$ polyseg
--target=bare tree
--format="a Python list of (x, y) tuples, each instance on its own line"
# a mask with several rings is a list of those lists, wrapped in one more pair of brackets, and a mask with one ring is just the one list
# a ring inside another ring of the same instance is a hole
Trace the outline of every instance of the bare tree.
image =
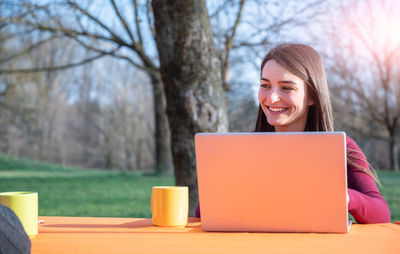
[[(163, 80), (165, 85), (168, 105), (167, 110), (170, 121), (172, 139), (172, 148), (174, 159), (176, 185), (189, 185), (190, 193), (190, 210), (192, 215), (198, 199), (196, 168), (194, 150), (194, 133), (208, 131), (209, 132), (226, 131), (228, 127), (225, 99), (221, 79), (220, 64), (214, 46), (205, 1), (194, 0), (188, 1), (160, 0), (153, 0), (152, 5), (154, 10), (156, 29), (156, 40), (160, 55), (160, 60)], [(182, 12), (183, 8), (187, 11)]]
[[(38, 45), (47, 42), (53, 36), (62, 36), (72, 40), (90, 53), (75, 61), (68, 61), (55, 66), (37, 66), (32, 68), (0, 70), (1, 73), (31, 72), (60, 70), (88, 63), (107, 55), (126, 60), (135, 67), (147, 73), (153, 87), (156, 130), (155, 132), (157, 171), (171, 174), (173, 167), (170, 146), (170, 137), (163, 84), (160, 77), (157, 60), (157, 55), (152, 51), (154, 47), (154, 31), (149, 3), (139, 3), (135, 0), (126, 2), (109, 0), (104, 9), (102, 4), (93, 5), (91, 1), (82, 2), (68, 1), (60, 1), (43, 4), (37, 4), (33, 1), (18, 1), (20, 8), (18, 14), (2, 19), (15, 24), (19, 24), (35, 31), (41, 31), (49, 34), (48, 38), (38, 41), (23, 51), (34, 48)], [(113, 21), (108, 22), (111, 16)]]
[[(214, 40), (221, 64), (221, 77), (223, 81), (225, 91), (229, 91), (231, 83), (229, 82), (230, 76), (229, 74), (232, 64), (252, 62), (258, 67), (259, 58), (265, 54), (267, 49), (277, 42), (294, 37), (289, 35), (298, 28), (312, 25), (319, 21), (320, 16), (326, 13), (326, 0), (314, 0), (301, 2), (293, 0), (282, 1), (276, 0), (223, 0), (219, 1), (209, 1), (208, 6), (209, 14), (214, 36)], [(232, 57), (232, 51), (236, 52), (234, 57)]]
[(74, 141), (68, 146), (76, 148), (69, 150), (69, 157), (86, 167), (95, 167), (126, 170), (136, 169), (153, 168), (154, 164), (154, 125), (153, 118), (148, 118), (149, 110), (151, 111), (153, 106), (151, 90), (148, 86), (148, 82), (143, 73), (137, 71), (127, 64), (112, 58), (105, 59), (82, 67), (79, 73), (75, 72), (74, 83), (79, 91), (75, 96), (76, 101), (71, 106), (71, 112), (68, 116), (68, 128), (70, 137), (69, 142)]
[[(165, 97), (158, 67), (157, 52), (154, 48), (154, 32), (152, 11), (148, 1), (104, 1), (93, 4), (89, 1), (60, 1), (43, 4), (36, 4), (32, 1), (22, 1), (10, 2), (2, 0), (4, 4), (12, 5), (16, 12), (1, 20), (22, 26), (28, 31), (42, 31), (46, 36), (26, 47), (16, 54), (6, 57), (9, 59), (34, 49), (45, 43), (53, 43), (56, 38), (61, 37), (67, 38), (88, 51), (72, 61), (60, 61), (57, 65), (51, 66), (42, 65), (31, 68), (0, 70), (0, 73), (32, 72), (60, 70), (88, 63), (108, 55), (125, 60), (148, 74), (153, 86), (156, 130), (155, 131), (157, 165), (159, 170), (170, 171), (172, 167), (169, 144), (169, 134), (168, 123), (165, 112)], [(311, 7), (321, 4), (322, 0), (309, 1), (305, 4), (299, 4), (289, 0), (286, 4), (279, 1), (245, 0), (236, 1), (224, 0), (216, 3), (214, 8), (210, 8), (212, 18), (214, 25), (214, 35), (221, 67), (221, 76), (225, 91), (229, 90), (229, 77), (228, 73), (231, 65), (231, 51), (243, 49), (252, 51), (259, 55), (261, 51), (259, 47), (269, 46), (277, 32), (287, 27), (301, 25), (311, 16), (315, 18), (316, 11), (311, 11)], [(247, 58), (251, 58), (251, 54), (245, 53)], [(247, 4), (251, 7), (245, 12)], [(222, 19), (227, 19), (223, 22), (218, 23)]]
[[(60, 71), (4, 74), (0, 76), (0, 85), (4, 88), (0, 101), (0, 132), (3, 138), (0, 150), (18, 156), (23, 156), (65, 164), (93, 167), (105, 167), (107, 161), (110, 168), (123, 169), (153, 168), (154, 162), (154, 137), (148, 134), (154, 133), (153, 119), (148, 117), (149, 113), (153, 111), (152, 94), (148, 88), (148, 81), (142, 73), (114, 58), (106, 58), (97, 62), (61, 72)], [(74, 45), (63, 39), (55, 39), (53, 44), (43, 44), (23, 56), (5, 61), (2, 66), (10, 66), (15, 69), (25, 66), (31, 66), (35, 63), (42, 66), (53, 66), (62, 60), (83, 53), (78, 48), (75, 52)], [(12, 51), (14, 43), (18, 47), (30, 44), (33, 38), (31, 34), (23, 37), (23, 44), (18, 40), (1, 45), (5, 53), (0, 55), (0, 61), (7, 58)], [(103, 149), (110, 153), (102, 153)], [(109, 90), (102, 90), (105, 86)]]
[(400, 6), (394, 1), (383, 1), (356, 1), (342, 4), (334, 16), (341, 17), (341, 21), (335, 20), (331, 23), (336, 25), (329, 38), (333, 43), (327, 53), (328, 59), (332, 60), (327, 62), (328, 70), (331, 75), (330, 83), (333, 87), (335, 107), (340, 118), (337, 118), (341, 125), (366, 137), (386, 140), (389, 146), (390, 166), (394, 171), (399, 171), (398, 145), (397, 136), (399, 127), (400, 109), (400, 92), (399, 79), (400, 69), (397, 64), (400, 59), (400, 38), (399, 29), (400, 23), (395, 24), (400, 12)]
[[(9, 81), (15, 83), (3, 97), (1, 101), (4, 106), (0, 107), (0, 132), (2, 136), (0, 150), (15, 156), (23, 156), (65, 164), (89, 167), (106, 168), (129, 170), (136, 169), (151, 169), (154, 165), (154, 151), (153, 138), (154, 128), (153, 119), (147, 116), (148, 110), (152, 108), (151, 93), (147, 80), (140, 84), (143, 74), (137, 74), (131, 67), (109, 58), (107, 62), (107, 74), (102, 71), (103, 67), (99, 61), (98, 66), (86, 65), (82, 69), (83, 77), (74, 71), (74, 80), (70, 83), (65, 76), (53, 71), (52, 84), (46, 77), (45, 73), (37, 73), (29, 75), (15, 74), (7, 76)], [(79, 90), (70, 95), (64, 90), (65, 86), (64, 81), (70, 86), (76, 85)], [(47, 54), (46, 50), (40, 53)], [(101, 94), (101, 97), (95, 96), (97, 94)], [(110, 86), (110, 80), (114, 81)], [(122, 70), (122, 74), (117, 73)]]
[(228, 107), (229, 125), (231, 131), (253, 131), (257, 107), (254, 89), (257, 84), (260, 61), (272, 45), (284, 41), (297, 41), (305, 39), (310, 27), (321, 22), (321, 19), (326, 12), (327, 4), (325, 0), (300, 1), (289, 0), (285, 1), (273, 0), (251, 0), (241, 1), (223, 0), (225, 1), (208, 1), (208, 7), (214, 40), (221, 65), (221, 76), (229, 101)]

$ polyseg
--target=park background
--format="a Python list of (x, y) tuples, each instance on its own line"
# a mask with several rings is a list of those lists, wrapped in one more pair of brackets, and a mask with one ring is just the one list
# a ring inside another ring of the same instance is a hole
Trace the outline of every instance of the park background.
[[(309, 44), (320, 52), (324, 61), (333, 105), (335, 129), (344, 131), (357, 142), (380, 177), (382, 184), (380, 188), (392, 211), (392, 220), (400, 220), (400, 180), (398, 152), (400, 105), (400, 3), (394, 0), (339, 0), (280, 1), (274, 0), (162, 1), (109, 0), (81, 1), (21, 1), (0, 0), (0, 171), (0, 191), (24, 190), (39, 191), (39, 215), (145, 217), (150, 217), (149, 201), (152, 185), (188, 185), (191, 189), (191, 213), (197, 201), (197, 187), (193, 141), (194, 133), (202, 131), (248, 132), (253, 131), (258, 108), (257, 98), (260, 62), (267, 51), (277, 43), (292, 42)], [(177, 35), (183, 28), (186, 41)], [(163, 21), (163, 13), (172, 18)]]

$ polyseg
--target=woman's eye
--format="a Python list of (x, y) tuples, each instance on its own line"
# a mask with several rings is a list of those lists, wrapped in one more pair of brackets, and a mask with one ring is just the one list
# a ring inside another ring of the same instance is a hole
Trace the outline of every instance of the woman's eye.
[(286, 90), (295, 90), (293, 88), (288, 86), (284, 86), (283, 89)]
[(270, 88), (270, 85), (266, 84), (261, 84), (260, 87), (263, 88)]

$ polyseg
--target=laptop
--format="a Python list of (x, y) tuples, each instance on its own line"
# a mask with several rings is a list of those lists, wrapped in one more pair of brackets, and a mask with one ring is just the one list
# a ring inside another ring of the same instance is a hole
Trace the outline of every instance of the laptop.
[(274, 133), (199, 133), (195, 135), (195, 145), (202, 230), (207, 231), (266, 232), (308, 232), (331, 233), (345, 233), (349, 231), (351, 222), (348, 217), (347, 201), (346, 142), (345, 132), (284, 132)]

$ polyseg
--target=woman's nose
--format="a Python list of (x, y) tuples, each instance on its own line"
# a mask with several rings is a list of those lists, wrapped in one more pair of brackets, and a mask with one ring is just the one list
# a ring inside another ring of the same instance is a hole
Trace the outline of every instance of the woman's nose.
[(270, 94), (269, 92), (267, 100), (269, 104), (270, 105), (271, 105), (279, 101), (280, 98), (278, 93), (275, 89), (271, 89)]

